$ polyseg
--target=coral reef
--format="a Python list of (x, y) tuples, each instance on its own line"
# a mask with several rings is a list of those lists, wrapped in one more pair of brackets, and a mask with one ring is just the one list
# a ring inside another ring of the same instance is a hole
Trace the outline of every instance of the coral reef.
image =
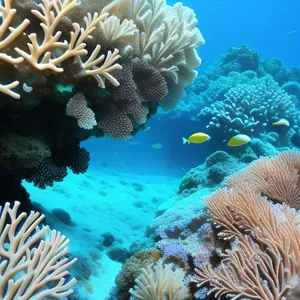
[[(120, 273), (118, 275), (115, 280), (118, 287), (118, 299), (128, 299), (129, 295), (129, 289), (133, 287), (135, 283), (135, 279), (140, 275), (141, 269), (153, 264), (156, 260), (156, 253), (151, 250), (143, 250), (136, 253), (125, 262)], [(157, 257), (160, 258), (160, 256)]]
[(245, 163), (223, 151), (217, 151), (209, 156), (206, 160), (204, 164), (192, 169), (182, 178), (179, 189), (179, 193), (183, 193), (186, 195), (196, 191), (202, 188), (209, 187), (215, 187), (224, 180), (224, 178), (230, 175), (244, 167)]
[[(299, 212), (295, 209), (299, 209), (299, 169), (300, 153), (295, 151), (284, 151), (273, 157), (264, 157), (256, 160), (248, 166), (225, 180), (226, 187), (222, 187), (216, 191), (203, 187), (193, 194), (186, 197), (178, 197), (162, 205), (166, 209), (158, 208), (158, 213), (148, 233), (156, 235), (157, 242), (154, 247), (162, 251), (163, 255), (156, 264), (150, 264), (142, 269), (140, 275), (136, 279), (136, 287), (130, 290), (133, 296), (139, 299), (149, 293), (156, 299), (153, 284), (158, 287), (164, 283), (163, 276), (153, 279), (154, 274), (161, 274), (163, 267), (171, 263), (182, 272), (182, 276), (189, 279), (188, 289), (191, 299), (213, 299), (224, 296), (234, 299), (244, 298), (270, 300), (276, 298), (297, 299), (299, 292)], [(233, 158), (227, 153), (219, 151), (207, 159), (205, 165), (210, 167)], [(186, 282), (181, 281), (180, 288), (186, 288)], [(253, 151), (248, 150), (248, 155), (253, 155)], [(269, 154), (275, 154), (274, 148)]]
[[(215, 268), (209, 263), (202, 264), (196, 271), (195, 281), (198, 287), (208, 283), (212, 286), (211, 290), (216, 296), (229, 295), (234, 298), (246, 297), (250, 299), (271, 299), (285, 297), (289, 298), (293, 293), (299, 289), (299, 228), (298, 223), (299, 213), (288, 205), (299, 207), (299, 201), (297, 200), (298, 186), (291, 183), (298, 179), (298, 168), (299, 152), (284, 152), (269, 161), (264, 159), (256, 162), (250, 168), (233, 179), (228, 180), (229, 188), (222, 189), (209, 196), (206, 201), (211, 216), (211, 220), (218, 231), (218, 237), (230, 243), (231, 247), (227, 249), (219, 266)], [(255, 186), (264, 176), (269, 179), (261, 183), (265, 187), (260, 189)], [(285, 204), (273, 204), (270, 200), (280, 201)], [(268, 167), (273, 168), (271, 176)], [(294, 181), (288, 177), (294, 177)]]
[[(228, 140), (237, 132), (244, 131), (253, 138), (258, 138), (271, 144), (276, 147), (298, 147), (300, 143), (298, 131), (299, 125), (299, 117), (298, 110), (300, 106), (298, 86), (300, 82), (300, 72), (298, 67), (288, 67), (278, 59), (264, 59), (257, 51), (246, 46), (240, 46), (228, 50), (220, 59), (208, 63), (200, 71), (194, 82), (185, 88), (186, 92), (179, 104), (171, 111), (167, 113), (159, 111), (160, 121), (164, 123), (166, 130), (171, 131), (175, 126), (185, 128), (188, 134), (193, 132), (194, 128), (213, 137), (213, 142), (204, 146), (208, 155), (218, 150), (228, 151), (231, 155), (236, 149), (230, 149), (227, 145)], [(264, 99), (255, 92), (256, 87), (264, 88), (264, 82), (271, 93), (277, 90), (279, 98), (283, 99), (283, 108), (286, 100), (293, 105), (294, 110), (287, 109), (287, 112), (273, 104), (268, 116), (264, 117), (264, 112), (257, 112), (260, 108), (248, 100), (241, 105), (239, 100), (243, 100), (242, 96), (254, 96), (256, 104), (261, 105)], [(188, 161), (189, 167), (193, 166), (193, 162), (196, 157), (190, 147), (186, 154), (191, 152), (192, 156), (184, 155), (184, 165)], [(290, 122), (290, 126), (272, 126), (272, 123), (278, 121), (278, 117), (286, 119)], [(233, 92), (240, 92), (241, 98), (225, 100)], [(170, 147), (176, 146), (175, 139)], [(181, 136), (186, 135), (182, 129)], [(237, 103), (237, 110), (233, 105)], [(250, 105), (245, 106), (248, 101)], [(228, 114), (223, 116), (223, 112)]]
[[(173, 6), (168, 5), (164, 0), (131, 1), (127, 0), (106, 1), (50, 0), (35, 1), (15, 0), (4, 0), (0, 5), (2, 20), (0, 27), (0, 66), (2, 71), (0, 77), (0, 140), (2, 177), (8, 175), (19, 180), (26, 179), (43, 188), (63, 179), (66, 174), (66, 168), (70, 167), (74, 173), (83, 173), (87, 168), (89, 157), (85, 150), (78, 148), (78, 144), (92, 136), (99, 137), (105, 135), (120, 139), (129, 138), (139, 130), (151, 115), (155, 114), (159, 106), (169, 110), (175, 106), (183, 93), (184, 87), (193, 81), (197, 74), (194, 69), (201, 64), (196, 49), (205, 42), (197, 26), (197, 20), (193, 10), (178, 3)], [(21, 149), (18, 154), (16, 147)]]
[(276, 121), (282, 118), (290, 120), (291, 128), (298, 129), (300, 124), (300, 118), (296, 108), (297, 99), (291, 96), (278, 86), (278, 84), (270, 77), (263, 77), (255, 84), (241, 84), (232, 88), (224, 95), (224, 99), (211, 104), (211, 105), (202, 109), (198, 115), (202, 122), (207, 122), (207, 127), (213, 136), (220, 135), (227, 140), (233, 136), (240, 133), (249, 135), (251, 137), (259, 137), (259, 134), (265, 131), (269, 132), (275, 130), (272, 126), (272, 122)]

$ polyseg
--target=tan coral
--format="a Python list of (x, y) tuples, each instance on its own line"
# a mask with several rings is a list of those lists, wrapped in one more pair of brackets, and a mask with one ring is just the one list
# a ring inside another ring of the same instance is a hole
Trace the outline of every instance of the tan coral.
[(273, 158), (264, 157), (254, 162), (244, 170), (238, 174), (231, 177), (227, 180), (228, 185), (234, 187), (238, 186), (242, 180), (251, 183), (257, 191), (263, 193), (271, 199), (277, 201), (284, 202), (291, 207), (298, 208), (300, 207), (300, 153), (293, 151), (286, 151)]
[(201, 269), (196, 269), (196, 275), (195, 279), (199, 287), (206, 283), (210, 283), (213, 287), (212, 291), (218, 296), (226, 294), (232, 295), (233, 299), (239, 299), (243, 297), (251, 299), (261, 299), (266, 300), (281, 299), (291, 291), (300, 286), (300, 243), (299, 214), (285, 204), (274, 205), (265, 198), (249, 183), (241, 182), (232, 189), (223, 189), (214, 193), (207, 198), (207, 204), (212, 217), (212, 222), (220, 229), (219, 238), (235, 240), (232, 250), (226, 250), (226, 257), (218, 268), (214, 269), (209, 265), (203, 265)]
[(162, 260), (156, 264), (150, 265), (146, 268), (141, 269), (141, 275), (135, 280), (136, 286), (129, 291), (133, 297), (133, 299), (156, 300), (168, 299), (171, 300), (183, 300), (189, 298), (189, 293), (184, 281), (185, 276), (185, 272), (181, 269), (172, 265), (172, 264), (163, 265)]
[[(19, 35), (23, 33), (23, 32), (30, 23), (29, 19), (25, 19), (19, 26), (15, 28), (10, 26), (11, 23), (17, 12), (16, 9), (12, 9), (12, 0), (4, 0), (4, 5), (0, 5), (0, 11), (2, 18), (2, 23), (0, 26), (0, 60), (3, 60), (13, 65), (23, 62), (23, 57), (14, 58), (6, 54), (1, 52), (13, 42)], [(6, 85), (0, 84), (0, 92), (1, 92), (16, 99), (20, 99), (20, 95), (16, 93), (12, 90), (19, 85), (19, 81), (15, 81), (11, 83)], [(5, 37), (5, 36), (8, 30), (11, 32)]]
[(132, 42), (135, 34), (137, 30), (136, 26), (132, 20), (128, 20), (126, 19), (121, 22), (116, 16), (111, 16), (99, 24), (99, 27), (101, 39), (107, 47), (118, 44), (118, 47), (122, 46), (126, 46)]
[[(86, 40), (96, 28), (97, 25), (108, 17), (109, 13), (103, 13), (99, 15), (98, 13), (90, 14), (84, 18), (85, 24), (85, 28), (81, 27), (78, 23), (73, 23), (73, 30), (70, 34), (70, 41), (61, 41), (62, 32), (57, 30), (57, 28), (63, 18), (75, 7), (79, 4), (79, 0), (68, 0), (56, 1), (42, 0), (42, 3), (38, 5), (40, 10), (32, 10), (32, 14), (38, 18), (41, 22), (41, 26), (44, 33), (44, 38), (41, 44), (38, 43), (36, 33), (33, 33), (28, 36), (31, 43), (28, 44), (30, 54), (18, 48), (16, 50), (26, 61), (39, 70), (51, 70), (54, 72), (64, 72), (63, 68), (60, 66), (62, 62), (72, 57), (81, 57), (88, 54), (85, 42)], [(90, 57), (82, 66), (85, 71), (81, 76), (93, 75), (101, 83), (100, 86), (104, 87), (104, 80), (100, 76), (107, 78), (113, 85), (119, 85), (114, 77), (108, 73), (114, 70), (122, 68), (119, 64), (115, 64), (116, 60), (120, 57), (116, 48), (113, 53), (109, 52), (105, 59), (104, 63), (101, 67), (95, 67), (104, 60), (104, 54), (97, 58), (101, 48), (99, 44), (92, 53)], [(63, 53), (52, 59), (52, 54), (53, 50), (59, 50)]]
[[(76, 282), (75, 278), (66, 282), (66, 277), (70, 273), (66, 270), (77, 260), (74, 259), (70, 261), (65, 257), (68, 252), (67, 245), (69, 241), (66, 237), (59, 232), (54, 231), (49, 231), (49, 227), (37, 228), (45, 216), (38, 213), (31, 212), (28, 217), (25, 213), (17, 214), (21, 202), (15, 202), (14, 206), (10, 209), (10, 204), (6, 203), (4, 207), (0, 209), (1, 213), (0, 218), (0, 277), (0, 298), (4, 300), (16, 299), (23, 300), (27, 300), (32, 299), (39, 300), (51, 297), (56, 298), (62, 298), (69, 295), (73, 292), (71, 288)], [(44, 237), (47, 233), (51, 233), (48, 237)]]

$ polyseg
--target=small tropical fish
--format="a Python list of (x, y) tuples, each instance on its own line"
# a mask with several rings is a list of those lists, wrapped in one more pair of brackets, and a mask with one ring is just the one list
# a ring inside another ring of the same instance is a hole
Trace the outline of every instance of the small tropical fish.
[(279, 121), (272, 123), (272, 125), (277, 126), (289, 126), (290, 125), (288, 120), (284, 119), (280, 119)]
[(290, 35), (298, 32), (298, 30), (294, 30), (287, 32), (286, 36), (287, 35)]
[(248, 136), (243, 134), (239, 134), (233, 137), (228, 141), (227, 145), (231, 147), (236, 147), (244, 145), (251, 141), (251, 138)]
[(153, 144), (150, 146), (154, 149), (160, 149), (164, 146), (162, 144), (158, 143), (154, 144)]
[(182, 139), (183, 143), (184, 144), (188, 143), (188, 144), (192, 143), (196, 144), (200, 144), (210, 139), (211, 137), (208, 135), (204, 133), (198, 132), (200, 133), (195, 133), (193, 134), (187, 139), (183, 137)]
[(127, 143), (133, 146), (135, 146), (139, 144), (138, 142), (129, 142)]

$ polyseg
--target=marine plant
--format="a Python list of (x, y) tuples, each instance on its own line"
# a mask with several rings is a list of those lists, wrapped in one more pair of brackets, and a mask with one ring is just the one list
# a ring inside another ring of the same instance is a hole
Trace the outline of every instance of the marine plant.
[[(24, 178), (42, 188), (62, 180), (66, 175), (68, 166), (76, 173), (86, 172), (89, 156), (87, 151), (79, 146), (80, 142), (92, 136), (99, 137), (106, 135), (118, 139), (126, 139), (135, 134), (156, 111), (159, 105), (167, 110), (175, 106), (181, 97), (185, 86), (194, 80), (198, 73), (194, 70), (200, 63), (196, 48), (205, 42), (197, 26), (197, 20), (193, 10), (178, 3), (173, 6), (167, 5), (166, 0), (117, 0), (113, 1), (45, 0), (40, 1), (4, 0), (0, 6), (3, 21), (0, 25), (0, 112), (1, 118), (0, 149), (0, 172), (5, 181), (18, 186)], [(6, 197), (26, 200), (29, 196), (20, 188), (13, 191), (8, 191)]]

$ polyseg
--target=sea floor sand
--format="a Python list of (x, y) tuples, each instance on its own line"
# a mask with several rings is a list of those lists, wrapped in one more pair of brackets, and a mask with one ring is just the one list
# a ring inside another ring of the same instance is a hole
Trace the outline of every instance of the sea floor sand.
[[(75, 175), (70, 172), (64, 181), (44, 190), (39, 189), (26, 182), (23, 183), (27, 190), (31, 195), (31, 199), (45, 209), (47, 223), (53, 228), (60, 231), (70, 239), (69, 249), (71, 254), (78, 257), (79, 261), (74, 267), (76, 270), (72, 272), (83, 276), (75, 288), (89, 300), (105, 300), (111, 289), (114, 285), (114, 279), (121, 268), (122, 264), (113, 260), (106, 254), (110, 249), (102, 246), (102, 234), (111, 233), (115, 240), (114, 246), (129, 249), (131, 244), (145, 240), (145, 232), (155, 216), (155, 211), (160, 204), (176, 195), (180, 180), (179, 178), (125, 174), (118, 173), (104, 169), (100, 171), (92, 169), (83, 175)], [(58, 208), (67, 211), (76, 226), (65, 225), (50, 212)]]

